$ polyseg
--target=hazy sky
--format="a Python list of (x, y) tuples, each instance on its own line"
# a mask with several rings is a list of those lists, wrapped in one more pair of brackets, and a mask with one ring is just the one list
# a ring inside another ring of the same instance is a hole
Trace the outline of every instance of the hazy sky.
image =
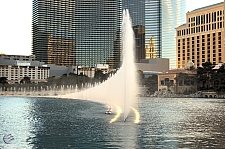
[[(32, 0), (1, 0), (0, 5), (0, 52), (2, 53), (14, 55), (29, 55), (31, 54), (32, 44), (32, 12)], [(187, 0), (188, 2), (188, 11), (201, 7), (213, 4), (220, 2), (223, 2), (223, 0)]]

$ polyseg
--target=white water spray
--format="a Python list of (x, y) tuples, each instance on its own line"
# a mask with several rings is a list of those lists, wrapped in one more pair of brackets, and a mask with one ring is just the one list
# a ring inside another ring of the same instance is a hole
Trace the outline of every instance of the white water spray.
[(123, 57), (122, 71), (124, 71), (124, 114), (124, 121), (128, 116), (130, 108), (132, 105), (134, 101), (134, 99), (137, 94), (137, 83), (136, 78), (137, 80), (136, 74), (136, 70), (134, 62), (134, 49), (135, 45), (133, 29), (132, 30), (132, 25), (128, 9), (127, 9), (123, 11), (123, 18), (122, 31)]
[(137, 81), (136, 70), (134, 60), (134, 49), (135, 45), (134, 40), (134, 35), (130, 18), (128, 9), (123, 11), (122, 33), (123, 55), (123, 62), (121, 67), (117, 72), (117, 73), (112, 76), (107, 80), (101, 84), (97, 85), (92, 88), (87, 88), (87, 89), (80, 92), (77, 92), (61, 96), (60, 97), (66, 98), (81, 99), (85, 99), (100, 102), (102, 102), (112, 106), (114, 105), (121, 106), (124, 117), (124, 121), (125, 121), (129, 114), (130, 108), (134, 104), (134, 100), (135, 100), (138, 92)]

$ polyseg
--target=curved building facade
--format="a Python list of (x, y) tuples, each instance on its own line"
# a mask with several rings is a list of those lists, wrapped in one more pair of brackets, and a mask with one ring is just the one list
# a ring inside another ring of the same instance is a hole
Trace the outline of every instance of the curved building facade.
[(69, 66), (72, 65), (78, 65), (84, 67), (93, 67), (97, 64), (109, 64), (111, 68), (119, 67), (121, 50), (121, 32), (122, 10), (122, 0), (117, 0), (113, 1), (109, 0), (65, 0), (61, 1), (49, 0), (33, 0), (33, 20), (32, 24), (33, 34), (33, 46), (32, 52), (36, 57), (37, 60), (52, 64)]
[(170, 68), (176, 68), (176, 32), (175, 28), (186, 22), (186, 13), (187, 9), (186, 0), (163, 0), (162, 3), (162, 57), (165, 58), (169, 58), (170, 60)]

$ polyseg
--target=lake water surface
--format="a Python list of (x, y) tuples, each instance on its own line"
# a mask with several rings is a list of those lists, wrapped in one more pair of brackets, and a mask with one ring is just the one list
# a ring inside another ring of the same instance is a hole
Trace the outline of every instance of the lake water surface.
[[(0, 96), (0, 148), (42, 148), (40, 149), (49, 148), (106, 148), (125, 148), (129, 149), (160, 148), (225, 148), (225, 99), (185, 98), (138, 98), (135, 107), (140, 113), (140, 121), (138, 124), (134, 123), (135, 115), (131, 109), (130, 115), (124, 123), (122, 115), (116, 122), (110, 123), (110, 121), (116, 114), (116, 110), (110, 115), (104, 114), (107, 108), (104, 104), (92, 102), (87, 100), (61, 99), (55, 98), (46, 98), (12, 97)], [(10, 133), (14, 139), (10, 141), (7, 137)]]

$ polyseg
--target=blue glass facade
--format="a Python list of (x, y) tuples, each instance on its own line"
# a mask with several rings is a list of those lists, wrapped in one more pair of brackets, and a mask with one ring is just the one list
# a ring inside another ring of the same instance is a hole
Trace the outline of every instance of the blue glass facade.
[(33, 0), (33, 47), (32, 52), (36, 57), (37, 60), (58, 65), (79, 65), (85, 67), (92, 67), (96, 64), (108, 64), (113, 68), (118, 67), (121, 59), (121, 35), (122, 13), (122, 9), (129, 9), (136, 41), (136, 62), (146, 58), (146, 51), (152, 39), (154, 39), (154, 57), (158, 57), (169, 58), (171, 67), (176, 67), (176, 55), (175, 28), (185, 22), (186, 6), (186, 0), (119, 0), (112, 1), (110, 0), (66, 0), (62, 1), (46, 0)]
[(156, 57), (162, 58), (162, 8), (162, 0), (146, 0), (145, 3), (145, 48), (147, 49), (149, 45), (152, 38), (154, 38), (154, 44), (156, 51)]
[(37, 60), (58, 65), (77, 65), (85, 67), (93, 67), (97, 64), (109, 64), (111, 68), (119, 67), (121, 50), (121, 32), (122, 10), (122, 1), (120, 0), (65, 0), (61, 1), (49, 0), (33, 0), (33, 47), (32, 51)]
[(145, 0), (123, 0), (123, 9), (128, 9), (132, 20), (132, 24), (135, 36), (136, 47), (135, 56), (136, 62), (138, 62), (142, 59), (145, 59)]
[(165, 58), (169, 58), (170, 60), (170, 68), (176, 68), (176, 32), (175, 28), (186, 22), (186, 9), (187, 11), (186, 4), (186, 0), (163, 0), (162, 3), (162, 57)]

